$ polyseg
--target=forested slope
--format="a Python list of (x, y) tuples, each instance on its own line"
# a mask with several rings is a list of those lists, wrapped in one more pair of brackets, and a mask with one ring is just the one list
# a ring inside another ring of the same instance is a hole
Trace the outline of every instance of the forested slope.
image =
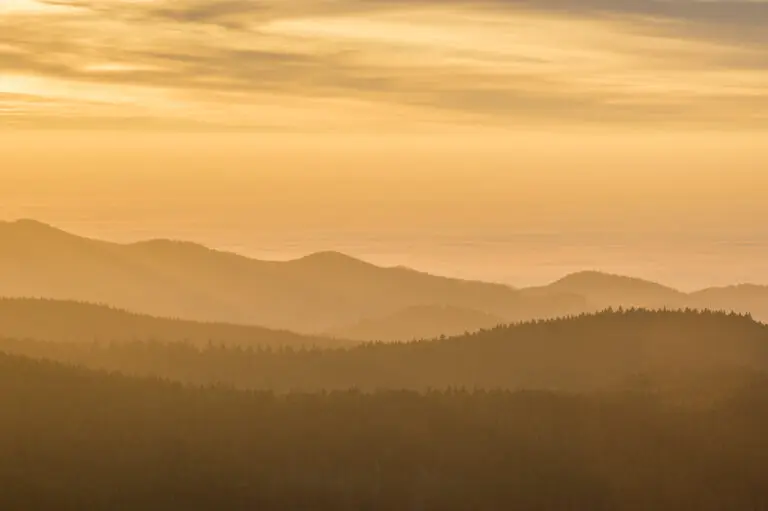
[(768, 504), (768, 486), (764, 485), (768, 466), (768, 380), (757, 376), (705, 409), (659, 402), (653, 395), (630, 392), (580, 396), (539, 392), (432, 392), (423, 394), (395, 391), (364, 394), (354, 391), (281, 396), (207, 388), (197, 389), (161, 382), (108, 375), (0, 354), (0, 509), (9, 511), (39, 509), (76, 510), (258, 509), (263, 510), (499, 510), (681, 510), (764, 509)]
[(343, 349), (241, 348), (215, 344), (201, 348), (182, 343), (155, 342), (71, 344), (7, 338), (0, 340), (0, 349), (8, 352), (139, 375), (158, 376), (195, 384), (223, 383), (241, 388), (282, 391), (361, 388), (366, 390), (387, 389), (427, 390), (454, 387), (494, 389), (541, 389), (575, 391), (603, 390), (642, 384), (648, 386), (686, 385), (691, 381), (710, 381), (713, 374), (723, 375), (768, 370), (768, 327), (745, 316), (704, 311), (655, 311), (637, 310), (606, 311), (598, 314), (504, 326), (452, 338), (401, 343), (372, 343)]

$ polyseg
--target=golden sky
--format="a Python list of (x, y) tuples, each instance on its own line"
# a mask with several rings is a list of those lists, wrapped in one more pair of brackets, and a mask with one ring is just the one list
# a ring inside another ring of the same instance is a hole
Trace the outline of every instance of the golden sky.
[(344, 133), (399, 132), (465, 132), (563, 128), (763, 131), (768, 125), (768, 3), (759, 0), (491, 0), (0, 0), (0, 127), (82, 130), (92, 128), (181, 131), (326, 132)]
[(666, 233), (667, 239), (712, 233), (740, 240), (766, 240), (768, 166), (768, 1), (757, 0), (0, 0), (0, 218), (32, 217), (83, 232), (115, 237), (166, 236), (208, 240), (197, 231), (225, 232), (224, 225), (243, 225), (222, 247), (255, 233), (342, 230), (373, 236), (387, 232), (461, 232), (469, 240), (484, 233), (563, 232)]

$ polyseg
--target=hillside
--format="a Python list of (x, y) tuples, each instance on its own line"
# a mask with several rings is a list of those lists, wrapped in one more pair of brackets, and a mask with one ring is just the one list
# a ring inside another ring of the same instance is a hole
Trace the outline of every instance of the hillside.
[(413, 306), (384, 317), (365, 319), (352, 326), (327, 331), (327, 334), (335, 337), (366, 341), (411, 340), (436, 338), (442, 335), (447, 336), (457, 335), (495, 326), (504, 323), (503, 319), (494, 315), (469, 309), (441, 306)]
[(519, 290), (528, 297), (537, 296), (551, 299), (555, 296), (575, 295), (584, 299), (584, 312), (601, 310), (610, 307), (666, 308), (671, 309), (689, 308), (714, 310), (749, 314), (761, 321), (768, 321), (768, 286), (748, 285), (748, 284), (706, 289), (690, 293), (686, 293), (657, 283), (637, 278), (592, 271), (584, 271), (568, 275), (546, 286), (526, 288)]
[(169, 343), (185, 342), (198, 347), (204, 347), (210, 344), (221, 346), (244, 347), (335, 347), (351, 344), (349, 342), (328, 337), (311, 336), (253, 326), (218, 323), (207, 323), (154, 317), (132, 313), (110, 307), (83, 303), (40, 299), (0, 299), (0, 337), (22, 339), (31, 339), (64, 343), (82, 343), (101, 342), (120, 343), (142, 341)]
[(687, 302), (693, 307), (704, 307), (716, 310), (732, 310), (743, 313), (751, 313), (757, 320), (768, 322), (768, 286), (762, 286), (745, 284), (726, 287), (711, 288), (692, 293)]
[(400, 340), (456, 334), (494, 324), (559, 317), (615, 307), (678, 308), (691, 307), (750, 313), (757, 319), (768, 321), (768, 287), (742, 286), (704, 290), (689, 294), (649, 281), (591, 271), (569, 275), (549, 285), (515, 290), (509, 286), (441, 277), (401, 267), (381, 267), (335, 252), (321, 252), (288, 262), (263, 261), (214, 250), (192, 243), (156, 239), (132, 244), (118, 244), (79, 237), (29, 219), (13, 222), (0, 222), (0, 296), (43, 298), (104, 304), (142, 314), (199, 321), (254, 325), (315, 335), (326, 333), (358, 339)]
[[(385, 316), (411, 306), (436, 305), (471, 309), (510, 318), (529, 317), (532, 312), (553, 310), (540, 300), (529, 300), (508, 286), (439, 277), (403, 268), (382, 268), (336, 253), (322, 253), (287, 262), (262, 261), (208, 249), (197, 244), (160, 240), (124, 245), (79, 237), (31, 220), (0, 224), (0, 296), (48, 298), (100, 303), (145, 314), (186, 319), (250, 324), (302, 332), (318, 332), (355, 323), (365, 318)], [(574, 309), (556, 298), (554, 308), (561, 312), (568, 312)]]
[(42, 363), (0, 354), (0, 482), (0, 509), (11, 511), (35, 509), (80, 510), (257, 509), (267, 511), (302, 509), (337, 511), (416, 509), (439, 511), (510, 509), (677, 510), (763, 509), (768, 501), (766, 444), (768, 381), (757, 374), (704, 409), (664, 402), (648, 394), (627, 391), (600, 395), (449, 391), (420, 394), (398, 391), (364, 394), (352, 391), (282, 396), (208, 388), (193, 389), (153, 380), (141, 380)]
[(675, 308), (686, 305), (686, 295), (678, 290), (652, 282), (636, 278), (610, 274), (594, 271), (584, 271), (565, 276), (561, 279), (543, 287), (526, 289), (526, 292), (537, 294), (568, 293), (584, 296), (590, 308), (601, 309), (612, 306), (659, 308), (664, 307)]
[(641, 384), (655, 388), (684, 385), (691, 381), (709, 381), (716, 374), (714, 385), (724, 385), (728, 375), (756, 371), (768, 371), (768, 327), (743, 316), (707, 312), (627, 310), (497, 327), (449, 339), (404, 343), (377, 343), (332, 350), (252, 350), (212, 348), (198, 349), (165, 343), (71, 344), (8, 339), (0, 340), (0, 349), (7, 352), (144, 376), (157, 376), (195, 384), (223, 383), (241, 388), (283, 391), (357, 388), (371, 390), (386, 388), (421, 390), (455, 387), (493, 389), (527, 389), (577, 391), (608, 390)]

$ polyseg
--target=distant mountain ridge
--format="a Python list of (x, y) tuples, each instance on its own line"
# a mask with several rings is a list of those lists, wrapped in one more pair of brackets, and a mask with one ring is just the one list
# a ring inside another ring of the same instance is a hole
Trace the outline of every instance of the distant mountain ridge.
[[(461, 333), (485, 324), (478, 316), (503, 323), (564, 316), (616, 307), (678, 308), (695, 307), (751, 313), (756, 319), (768, 320), (768, 286), (744, 285), (686, 293), (654, 282), (593, 271), (575, 273), (545, 286), (517, 289), (504, 285), (437, 276), (402, 267), (382, 267), (336, 252), (320, 252), (290, 261), (264, 261), (183, 241), (153, 240), (121, 244), (80, 237), (32, 219), (0, 223), (0, 296), (46, 298), (106, 304), (139, 313), (181, 319), (255, 325), (312, 334), (331, 332), (361, 339), (401, 340), (428, 335)], [(440, 310), (452, 310), (455, 314), (435, 314)]]
[(0, 296), (49, 298), (107, 304), (132, 311), (158, 316), (207, 321), (252, 324), (307, 333), (315, 333), (358, 322), (366, 318), (389, 315), (412, 306), (446, 306), (476, 310), (498, 315), (507, 320), (541, 315), (559, 307), (558, 314), (578, 310), (579, 303), (554, 307), (540, 298), (530, 299), (508, 286), (441, 277), (402, 268), (383, 268), (333, 252), (319, 253), (288, 262), (263, 261), (209, 249), (200, 245), (159, 240), (129, 244), (120, 244), (79, 237), (34, 221), (0, 222)]

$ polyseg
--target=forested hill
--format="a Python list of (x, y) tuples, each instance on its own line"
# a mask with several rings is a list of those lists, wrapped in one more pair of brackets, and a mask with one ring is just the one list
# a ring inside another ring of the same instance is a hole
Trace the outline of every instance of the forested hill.
[(479, 311), (454, 307), (434, 306), (414, 306), (399, 311), (394, 314), (376, 318), (369, 318), (347, 327), (330, 330), (326, 333), (335, 337), (367, 341), (429, 339), (462, 334), (496, 326), (505, 323), (504, 318)]
[(438, 511), (518, 509), (523, 510), (658, 511), (744, 509), (765, 509), (768, 504), (766, 431), (768, 427), (768, 386), (765, 377), (756, 377), (703, 410), (657, 401), (653, 396), (631, 392), (581, 396), (533, 392), (431, 392), (423, 394), (395, 391), (365, 394), (354, 391), (283, 396), (218, 389), (192, 389), (173, 384), (89, 372), (0, 354), (0, 510), (9, 511), (52, 509), (59, 511), (138, 509), (149, 511), (234, 509), (343, 511), (416, 509)]
[(155, 317), (133, 313), (106, 306), (76, 302), (40, 299), (0, 299), (0, 337), (60, 342), (81, 343), (102, 342), (117, 343), (143, 341), (170, 343), (184, 342), (194, 346), (203, 347), (209, 344), (244, 347), (337, 347), (355, 343), (329, 337), (312, 336), (254, 326), (201, 322)]
[(634, 309), (611, 311), (556, 320), (545, 320), (493, 328), (468, 335), (444, 339), (403, 343), (371, 343), (346, 349), (231, 349), (215, 346), (203, 349), (176, 343), (61, 344), (12, 339), (0, 340), (0, 350), (133, 374), (158, 376), (198, 384), (224, 383), (242, 388), (284, 391), (358, 388), (368, 390), (387, 388), (423, 390), (453, 387), (519, 389), (543, 389), (577, 391), (613, 389), (630, 384), (670, 385), (711, 376), (768, 370), (768, 327), (746, 316), (704, 311), (655, 311)]

